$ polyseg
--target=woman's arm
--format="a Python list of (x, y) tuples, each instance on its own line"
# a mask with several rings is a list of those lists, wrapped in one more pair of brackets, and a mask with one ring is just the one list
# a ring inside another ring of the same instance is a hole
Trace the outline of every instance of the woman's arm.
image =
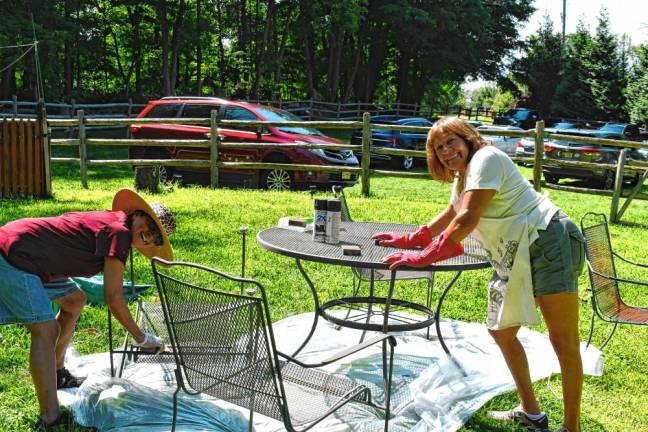
[(496, 191), (493, 189), (476, 189), (467, 191), (463, 197), (460, 210), (449, 223), (445, 230), (448, 236), (453, 242), (458, 243), (470, 234), (478, 224), (481, 217)]
[(455, 218), (456, 212), (451, 204), (427, 224), (428, 229), (433, 237), (438, 236), (442, 231), (446, 229), (451, 222)]
[(118, 259), (114, 257), (106, 257), (104, 261), (104, 295), (105, 301), (109, 309), (115, 317), (127, 330), (138, 343), (144, 341), (145, 336), (133, 319), (131, 314), (123, 297), (123, 284), (124, 264)]

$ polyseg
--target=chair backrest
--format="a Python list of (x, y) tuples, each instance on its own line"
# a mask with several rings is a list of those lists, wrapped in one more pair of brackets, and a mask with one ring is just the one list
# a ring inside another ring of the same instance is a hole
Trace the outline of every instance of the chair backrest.
[(344, 192), (344, 188), (341, 186), (335, 185), (332, 187), (333, 195), (340, 200), (341, 206), (341, 220), (347, 222), (353, 221), (347, 204), (346, 199)]
[[(239, 278), (196, 264), (164, 261), (156, 258), (152, 261), (153, 270), (176, 363), (181, 372), (178, 383), (186, 390), (205, 393), (279, 420), (283, 419), (285, 403), (282, 379), (269, 317), (268, 307), (263, 286), (257, 281)], [(255, 289), (258, 297), (238, 294), (242, 285)]]
[(625, 305), (620, 297), (618, 283), (613, 279), (617, 277), (607, 221), (604, 214), (587, 212), (581, 219), (581, 229), (585, 239), (585, 248), (592, 291), (592, 306), (602, 319), (613, 319)]

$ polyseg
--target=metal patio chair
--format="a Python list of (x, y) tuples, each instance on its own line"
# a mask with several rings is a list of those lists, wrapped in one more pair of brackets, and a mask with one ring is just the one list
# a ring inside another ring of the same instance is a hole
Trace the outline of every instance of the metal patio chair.
[(628, 305), (623, 299), (620, 289), (620, 284), (627, 284), (641, 286), (648, 286), (647, 282), (631, 280), (618, 277), (615, 265), (615, 258), (632, 265), (644, 268), (648, 268), (647, 264), (636, 263), (625, 258), (613, 251), (609, 234), (607, 220), (604, 214), (588, 212), (581, 219), (581, 229), (585, 238), (585, 248), (592, 294), (591, 300), (593, 309), (587, 346), (590, 344), (593, 332), (595, 316), (603, 320), (615, 324), (600, 348), (602, 350), (613, 336), (618, 324), (648, 325), (648, 308)]
[[(249, 409), (249, 427), (252, 431), (254, 412), (282, 421), (288, 431), (305, 431), (349, 402), (360, 402), (386, 411), (384, 430), (388, 431), (393, 355), (395, 339), (388, 335), (382, 335), (347, 349), (319, 363), (307, 364), (277, 350), (264, 287), (258, 281), (236, 277), (197, 264), (165, 261), (154, 257), (152, 265), (176, 366), (177, 389), (174, 393), (172, 430), (175, 430), (178, 394), (181, 389), (190, 394), (204, 393), (240, 406)], [(366, 385), (355, 383), (345, 376), (332, 374), (316, 368), (328, 365), (377, 343), (383, 343), (383, 364), (381, 381), (385, 390), (383, 407), (373, 402), (371, 391)], [(247, 294), (240, 294), (239, 287), (244, 287)]]
[[(367, 282), (371, 284), (372, 278), (374, 282), (379, 281), (386, 282), (390, 282), (391, 270), (377, 270), (352, 267), (353, 280), (352, 297), (357, 296), (360, 291), (363, 282)], [(396, 274), (396, 280), (414, 280), (419, 279), (427, 281), (426, 302), (426, 307), (430, 310), (432, 298), (431, 298), (434, 282), (434, 272), (426, 271), (401, 271)], [(353, 221), (346, 199), (344, 192), (344, 188), (339, 186), (333, 186), (333, 195), (341, 201), (341, 221)], [(374, 294), (370, 292), (370, 297)], [(429, 328), (428, 330), (428, 338), (429, 336)]]

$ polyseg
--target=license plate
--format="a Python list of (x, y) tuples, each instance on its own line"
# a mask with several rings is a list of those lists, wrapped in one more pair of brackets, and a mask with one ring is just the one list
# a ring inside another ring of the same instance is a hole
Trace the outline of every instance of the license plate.
[(571, 152), (564, 152), (563, 155), (565, 158), (571, 158), (573, 155), (573, 153)]
[(341, 177), (344, 181), (345, 180), (351, 179), (351, 173), (349, 172), (342, 172)]

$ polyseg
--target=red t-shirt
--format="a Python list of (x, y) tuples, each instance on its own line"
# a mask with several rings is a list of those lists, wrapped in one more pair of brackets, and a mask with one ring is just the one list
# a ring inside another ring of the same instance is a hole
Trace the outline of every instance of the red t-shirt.
[(127, 215), (122, 211), (95, 211), (91, 212), (70, 212), (57, 217), (27, 218), (14, 221), (0, 227), (0, 252), (12, 266), (29, 273), (39, 276), (43, 282), (75, 276), (92, 276), (104, 270), (104, 257), (115, 257), (125, 263), (130, 251), (131, 233), (126, 224)]

